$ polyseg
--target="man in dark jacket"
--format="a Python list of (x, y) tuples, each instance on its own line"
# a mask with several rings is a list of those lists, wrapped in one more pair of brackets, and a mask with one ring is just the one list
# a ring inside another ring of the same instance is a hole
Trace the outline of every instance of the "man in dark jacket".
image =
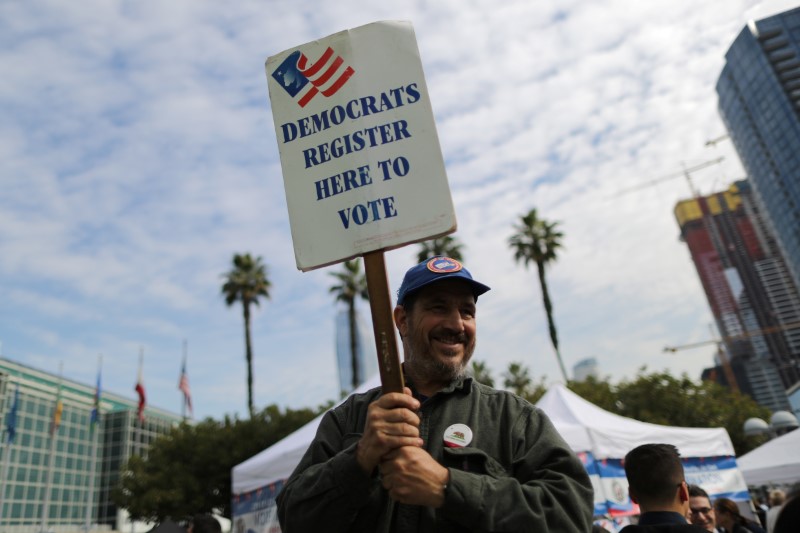
[(641, 514), (637, 525), (626, 526), (620, 533), (708, 533), (704, 528), (688, 523), (686, 519), (689, 507), (689, 498), (688, 487), (684, 477), (684, 470), (677, 447), (667, 444), (644, 444), (630, 451), (624, 459), (624, 466), (629, 485), (629, 493), (632, 501), (639, 505)]
[(429, 532), (538, 531), (585, 533), (591, 529), (593, 503), (591, 484), (584, 467), (543, 413), (520, 397), (479, 384), (466, 374), (476, 341), (476, 301), (489, 287), (474, 280), (458, 261), (438, 256), (413, 267), (404, 276), (393, 315), (403, 343), (406, 392), (381, 395), (380, 388), (351, 397), (323, 417), (317, 435), (277, 499), (279, 520), (284, 533), (314, 532), (425, 533)]

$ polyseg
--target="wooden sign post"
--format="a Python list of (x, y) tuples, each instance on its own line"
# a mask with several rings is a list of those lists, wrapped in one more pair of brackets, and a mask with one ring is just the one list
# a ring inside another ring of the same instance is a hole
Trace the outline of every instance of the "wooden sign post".
[(402, 391), (403, 386), (392, 314), (392, 306), (383, 251), (455, 232), (456, 220), (430, 102), (413, 29), (409, 22), (383, 21), (344, 31), (288, 50), (267, 59), (266, 68), (274, 124), (279, 149), (297, 267), (304, 272), (360, 256), (364, 257), (379, 366), (384, 392)]

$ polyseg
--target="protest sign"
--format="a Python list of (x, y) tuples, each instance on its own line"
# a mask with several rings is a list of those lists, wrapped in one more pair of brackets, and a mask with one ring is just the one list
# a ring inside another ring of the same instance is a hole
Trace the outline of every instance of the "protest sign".
[(290, 49), (267, 59), (266, 66), (269, 91), (282, 168), (297, 268), (306, 271), (378, 250), (386, 250), (453, 232), (457, 225), (429, 97), (413, 29), (409, 22), (383, 21), (348, 30)]

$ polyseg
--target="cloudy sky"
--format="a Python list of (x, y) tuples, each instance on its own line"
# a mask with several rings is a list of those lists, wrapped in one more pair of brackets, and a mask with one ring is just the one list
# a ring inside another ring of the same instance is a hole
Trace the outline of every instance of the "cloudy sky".
[[(716, 110), (715, 84), (728, 47), (747, 22), (795, 7), (787, 0), (665, 1), (630, 2), (621, 0), (376, 2), (336, 1), (145, 2), (94, 0), (76, 2), (34, 0), (0, 3), (0, 354), (8, 359), (55, 373), (62, 360), (66, 378), (92, 384), (102, 353), (104, 388), (133, 398), (140, 349), (144, 354), (144, 382), (150, 404), (179, 413), (181, 397), (177, 387), (184, 339), (188, 345), (188, 368), (197, 416), (247, 415), (242, 310), (226, 307), (220, 293), (221, 278), (236, 251), (262, 256), (269, 269), (273, 296), (253, 314), (255, 405), (315, 406), (338, 396), (334, 346), (335, 303), (328, 292), (335, 266), (302, 274), (296, 267), (264, 69), (266, 57), (329, 34), (379, 20), (409, 20), (414, 25), (436, 121), (468, 268), (494, 290), (480, 299), (477, 359), (486, 361), (497, 378), (513, 360), (528, 364), (535, 378), (561, 379), (549, 339), (535, 271), (516, 265), (507, 243), (517, 217), (532, 208), (562, 225), (565, 248), (548, 275), (566, 367), (587, 357), (597, 358), (600, 373), (615, 380), (632, 377), (641, 366), (696, 376), (713, 361), (714, 346), (665, 354), (662, 347), (708, 340), (712, 317), (672, 212), (675, 202), (691, 195), (681, 170), (723, 156), (724, 161), (691, 174), (700, 193), (720, 190), (744, 174), (729, 141), (705, 145), (726, 133)], [(408, 246), (385, 254), (392, 292), (415, 257), (418, 246)], [(658, 183), (629, 193), (624, 190), (653, 181)]]

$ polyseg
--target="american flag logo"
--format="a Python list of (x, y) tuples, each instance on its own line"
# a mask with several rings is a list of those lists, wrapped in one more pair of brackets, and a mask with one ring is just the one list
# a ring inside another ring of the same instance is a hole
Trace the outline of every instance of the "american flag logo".
[(304, 107), (319, 93), (326, 97), (334, 95), (352, 77), (355, 72), (353, 68), (349, 66), (343, 68), (344, 60), (339, 56), (335, 56), (334, 50), (329, 46), (316, 62), (310, 63), (308, 57), (298, 50), (289, 55), (271, 75), (291, 97), (295, 99), (300, 107)]

